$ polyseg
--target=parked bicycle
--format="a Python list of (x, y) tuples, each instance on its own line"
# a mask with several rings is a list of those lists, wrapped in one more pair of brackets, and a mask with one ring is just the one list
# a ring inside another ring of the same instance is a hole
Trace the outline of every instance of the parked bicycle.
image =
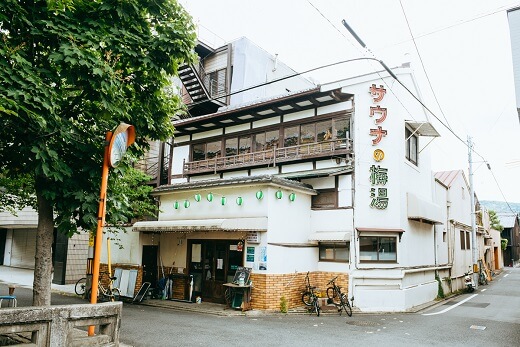
[(302, 294), (302, 302), (308, 307), (311, 314), (315, 312), (318, 317), (320, 315), (320, 311), (321, 309), (319, 305), (319, 298), (316, 291), (316, 287), (310, 285), (309, 272), (307, 272), (305, 281), (306, 287), (305, 291)]
[[(102, 284), (101, 280), (98, 281), (98, 299), (102, 299), (108, 301), (119, 301), (120, 297), (120, 290), (112, 286), (115, 279), (116, 281), (116, 277), (111, 277), (109, 273), (106, 272), (101, 274), (107, 275), (110, 280), (110, 286), (106, 287)], [(75, 293), (78, 295), (83, 296), (87, 299), (90, 299), (91, 295), (91, 287), (87, 291), (86, 284), (87, 278), (81, 278), (76, 282), (75, 287)]]
[(487, 275), (486, 274), (484, 269), (482, 268), (484, 267), (483, 264), (482, 260), (480, 260), (478, 261), (479, 265), (479, 271), (478, 280), (480, 285), (487, 285), (488, 283)]
[(333, 303), (337, 308), (341, 316), (343, 309), (347, 314), (348, 316), (352, 316), (352, 308), (349, 302), (348, 298), (346, 294), (341, 292), (341, 287), (336, 285), (336, 281), (338, 276), (336, 276), (328, 282), (328, 285), (331, 285), (331, 287), (328, 287), (327, 290), (328, 303)]

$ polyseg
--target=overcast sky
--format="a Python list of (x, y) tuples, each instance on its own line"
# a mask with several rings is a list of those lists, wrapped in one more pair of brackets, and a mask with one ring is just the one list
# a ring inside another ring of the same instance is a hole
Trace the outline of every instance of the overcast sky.
[[(206, 41), (217, 47), (242, 36), (247, 37), (297, 71), (303, 71), (350, 58), (374, 55), (392, 67), (411, 62), (424, 102), (442, 122), (447, 125), (465, 142), (468, 135), (472, 137), (477, 154), (473, 154), (475, 190), (479, 199), (504, 201), (503, 193), (507, 202), (520, 202), (520, 124), (516, 110), (507, 9), (520, 5), (520, 1), (494, 0), (435, 1), (401, 0), (274, 0), (251, 1), (229, 0), (181, 0), (180, 2), (193, 17)], [(468, 173), (468, 151), (466, 146), (432, 116), (432, 122), (442, 136), (431, 143), (433, 154), (433, 169), (437, 171), (461, 169)], [(344, 64), (333, 68), (323, 69), (307, 75), (321, 83), (330, 82), (375, 69), (381, 66)], [(340, 23), (344, 18), (368, 46), (371, 52), (365, 52)], [(490, 173), (479, 154), (492, 166)], [(500, 185), (495, 184), (492, 172)]]

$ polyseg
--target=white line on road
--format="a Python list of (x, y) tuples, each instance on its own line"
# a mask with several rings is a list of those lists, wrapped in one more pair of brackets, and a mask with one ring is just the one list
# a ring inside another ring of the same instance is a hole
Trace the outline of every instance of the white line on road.
[(506, 274), (502, 277), (506, 277), (510, 275), (509, 274)]
[(426, 316), (442, 314), (449, 311), (454, 308), (470, 300), (478, 295), (479, 294), (473, 294), (473, 295), (456, 304), (449, 307), (441, 311), (433, 313), (421, 314), (425, 316)]
[(488, 289), (482, 289), (481, 292), (483, 292), (487, 290)]

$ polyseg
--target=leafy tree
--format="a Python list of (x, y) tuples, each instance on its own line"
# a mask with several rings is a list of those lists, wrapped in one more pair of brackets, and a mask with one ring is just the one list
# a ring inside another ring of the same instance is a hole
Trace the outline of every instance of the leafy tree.
[(493, 210), (489, 210), (490, 225), (492, 229), (502, 232), (504, 228), (501, 224), (496, 212)]
[[(140, 156), (147, 148), (147, 139), (165, 140), (174, 133), (170, 119), (181, 106), (180, 97), (172, 97), (168, 91), (171, 79), (181, 62), (192, 61), (195, 33), (191, 18), (175, 0), (97, 0), (3, 0), (0, 5), (0, 115), (3, 125), (0, 129), (0, 170), (3, 180), (21, 181), (27, 178), (36, 199), (38, 219), (35, 272), (33, 287), (33, 305), (50, 305), (51, 249), (54, 226), (58, 231), (71, 235), (79, 229), (90, 230), (96, 226), (101, 166), (104, 150), (105, 133), (123, 122), (134, 125), (138, 136), (135, 146), (130, 148), (134, 156)], [(130, 191), (117, 183), (121, 175), (128, 172), (123, 165), (110, 178), (107, 205), (107, 223), (117, 224), (125, 220), (136, 206), (129, 203)]]

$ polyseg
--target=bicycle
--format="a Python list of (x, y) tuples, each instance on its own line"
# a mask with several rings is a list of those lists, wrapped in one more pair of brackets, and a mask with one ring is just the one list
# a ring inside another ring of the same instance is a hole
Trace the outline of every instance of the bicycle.
[[(119, 301), (120, 297), (120, 290), (117, 288), (105, 287), (102, 283), (100, 279), (98, 282), (98, 299), (107, 299), (107, 301)], [(83, 296), (87, 299), (90, 299), (91, 295), (91, 287), (86, 291), (86, 278), (80, 278), (76, 283), (75, 287), (75, 291), (77, 295)], [(115, 277), (108, 276), (111, 284), (117, 278)], [(111, 275), (106, 272), (102, 274)]]
[(480, 285), (487, 285), (488, 283), (487, 275), (483, 269), (482, 260), (479, 260), (479, 271), (478, 280)]
[(328, 298), (327, 302), (335, 305), (338, 309), (339, 314), (341, 315), (343, 310), (345, 311), (348, 316), (352, 316), (352, 308), (349, 302), (348, 298), (346, 294), (341, 292), (341, 287), (337, 286), (335, 282), (336, 282), (338, 275), (330, 280), (327, 284), (332, 286), (327, 288), (327, 296)]
[(305, 281), (306, 283), (306, 288), (304, 292), (302, 294), (302, 302), (308, 307), (311, 314), (315, 312), (317, 316), (320, 316), (320, 311), (321, 309), (319, 305), (319, 299), (317, 294), (316, 293), (316, 287), (310, 285), (309, 272), (307, 272)]

